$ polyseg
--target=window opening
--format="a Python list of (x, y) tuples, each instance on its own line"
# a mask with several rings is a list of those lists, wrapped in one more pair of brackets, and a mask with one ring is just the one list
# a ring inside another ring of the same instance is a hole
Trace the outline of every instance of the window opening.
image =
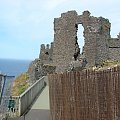
[(82, 25), (83, 24), (78, 24), (77, 27), (77, 42), (79, 46), (80, 50), (80, 54), (84, 53), (83, 52), (84, 42), (84, 36), (83, 35), (84, 29)]

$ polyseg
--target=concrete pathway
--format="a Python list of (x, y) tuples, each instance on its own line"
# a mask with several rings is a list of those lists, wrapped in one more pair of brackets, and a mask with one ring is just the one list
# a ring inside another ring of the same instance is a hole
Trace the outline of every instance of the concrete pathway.
[(36, 101), (33, 105), (31, 109), (45, 109), (49, 110), (50, 109), (49, 106), (49, 88), (50, 87), (46, 86), (40, 95), (37, 99)]
[(49, 86), (46, 86), (42, 92), (38, 97), (34, 103), (33, 104), (30, 111), (26, 114), (20, 118), (15, 120), (50, 120), (50, 115), (49, 100)]

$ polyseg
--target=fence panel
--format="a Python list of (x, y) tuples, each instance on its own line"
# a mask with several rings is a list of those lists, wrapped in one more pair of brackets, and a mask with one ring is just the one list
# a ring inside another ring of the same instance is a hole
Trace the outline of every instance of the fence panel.
[(119, 120), (120, 118), (120, 66), (114, 68), (100, 71), (93, 71), (87, 70), (79, 72), (71, 72), (59, 74), (53, 74), (48, 76), (49, 82), (50, 101), (50, 105), (51, 115), (52, 120)]

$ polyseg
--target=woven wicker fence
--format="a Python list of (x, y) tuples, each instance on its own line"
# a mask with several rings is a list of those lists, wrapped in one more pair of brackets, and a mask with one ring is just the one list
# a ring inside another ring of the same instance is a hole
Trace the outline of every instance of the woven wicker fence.
[(60, 74), (55, 74), (49, 75), (50, 100), (50, 104), (51, 114), (52, 120), (120, 120), (120, 67), (115, 67), (115, 68), (108, 70), (98, 71), (100, 72), (85, 70), (87, 71), (81, 72), (72, 72)]

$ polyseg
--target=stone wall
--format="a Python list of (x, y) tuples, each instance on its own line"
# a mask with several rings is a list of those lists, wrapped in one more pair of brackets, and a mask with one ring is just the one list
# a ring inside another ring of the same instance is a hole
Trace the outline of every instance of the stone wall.
[(113, 60), (117, 60), (120, 61), (120, 35), (118, 35), (118, 38), (112, 38), (108, 40), (109, 46), (109, 50), (108, 55), (109, 53), (109, 59)]
[[(84, 20), (83, 18), (83, 23), (85, 31), (84, 30), (85, 36), (85, 43), (84, 48), (85, 52), (85, 56), (88, 62), (88, 65), (86, 66), (90, 67), (98, 64), (102, 61), (104, 61), (108, 59), (108, 52), (107, 43), (107, 39), (110, 38), (110, 24), (108, 20), (104, 18), (101, 17), (97, 18), (92, 16), (88, 16), (89, 18), (88, 23), (84, 23), (85, 19), (84, 21), (85, 18), (83, 16)], [(85, 16), (84, 14), (86, 13), (82, 14)]]
[[(67, 67), (68, 63), (70, 63), (75, 54), (77, 50), (76, 51), (77, 41), (76, 39), (77, 35), (77, 30), (76, 25), (77, 15), (76, 11), (68, 11), (67, 13), (63, 13), (60, 18), (55, 18), (54, 21), (54, 39), (53, 56), (53, 64), (57, 66), (56, 70), (57, 72), (64, 71)], [(77, 58), (77, 55), (76, 56)]]
[(120, 61), (120, 48), (109, 48), (109, 54), (108, 52), (109, 56), (109, 59), (114, 61), (118, 60), (116, 61)]
[[(53, 62), (57, 67), (56, 72), (65, 71), (65, 68), (66, 70), (68, 65), (73, 59), (72, 60), (73, 56), (75, 61), (76, 59), (77, 61), (78, 57), (84, 56), (84, 57), (87, 61), (87, 66), (90, 67), (95, 65), (102, 61), (104, 61), (108, 59), (108, 45), (107, 47), (108, 41), (107, 41), (110, 37), (110, 25), (109, 20), (101, 17), (97, 18), (97, 17), (90, 16), (90, 12), (88, 11), (84, 11), (82, 15), (77, 15), (77, 12), (75, 11), (68, 11), (67, 13), (63, 13), (60, 18), (55, 18), (54, 21), (54, 38), (53, 57)], [(82, 25), (84, 29), (83, 33), (85, 43), (84, 48), (84, 55), (80, 55), (80, 51), (77, 39), (77, 34), (78, 24), (82, 24)]]

